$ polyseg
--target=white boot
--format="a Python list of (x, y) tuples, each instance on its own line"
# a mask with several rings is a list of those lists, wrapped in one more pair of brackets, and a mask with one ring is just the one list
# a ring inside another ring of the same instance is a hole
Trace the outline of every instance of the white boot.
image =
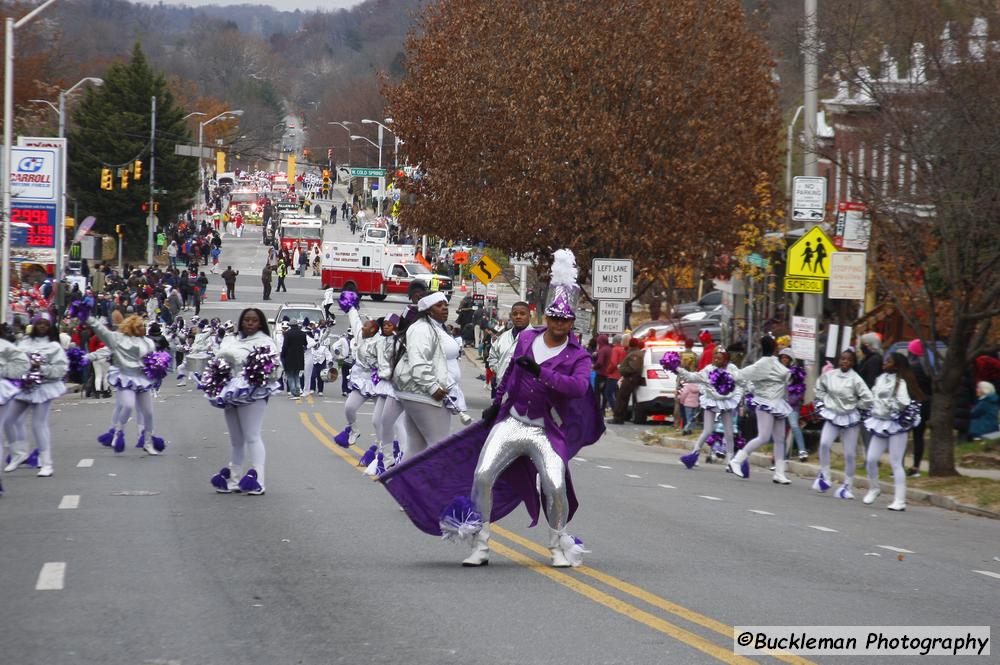
[(584, 547), (582, 542), (562, 530), (557, 530), (550, 527), (550, 540), (549, 545), (552, 558), (552, 566), (558, 568), (577, 567), (583, 564), (583, 554), (590, 553)]
[(741, 449), (736, 454), (729, 462), (728, 465), (729, 470), (735, 475), (740, 478), (746, 478), (741, 468), (743, 463), (747, 457), (745, 449)]
[(489, 564), (489, 546), (490, 528), (489, 524), (485, 524), (476, 535), (473, 545), (473, 551), (466, 559), (462, 561), (462, 566), (467, 567), (472, 567), (485, 566)]
[(791, 481), (786, 477), (785, 473), (786, 461), (782, 459), (780, 460), (776, 460), (776, 467), (772, 479), (773, 483), (781, 485), (790, 485)]
[(862, 502), (866, 505), (870, 505), (874, 503), (881, 494), (881, 489), (877, 485), (873, 485), (871, 489), (867, 492)]
[(894, 481), (894, 498), (888, 509), (892, 511), (905, 511), (906, 507), (906, 487), (905, 476), (902, 481), (898, 480)]
[(7, 472), (12, 472), (19, 468), (19, 467), (31, 454), (27, 452), (20, 452), (14, 451), (11, 455), (11, 462), (5, 466), (4, 471)]
[(855, 498), (855, 497), (852, 491), (852, 483), (850, 478), (836, 491), (837, 498), (851, 500)]

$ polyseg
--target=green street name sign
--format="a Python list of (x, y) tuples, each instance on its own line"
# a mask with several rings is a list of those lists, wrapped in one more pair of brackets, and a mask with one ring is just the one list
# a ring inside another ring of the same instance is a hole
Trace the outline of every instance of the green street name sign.
[(351, 177), (384, 177), (386, 173), (386, 169), (372, 168), (358, 168), (352, 167), (350, 170)]

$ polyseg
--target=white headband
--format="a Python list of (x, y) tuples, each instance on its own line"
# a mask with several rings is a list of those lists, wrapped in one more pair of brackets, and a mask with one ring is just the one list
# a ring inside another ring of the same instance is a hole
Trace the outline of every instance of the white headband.
[(447, 296), (442, 292), (436, 292), (421, 298), (418, 302), (418, 311), (423, 313), (439, 302), (447, 302)]

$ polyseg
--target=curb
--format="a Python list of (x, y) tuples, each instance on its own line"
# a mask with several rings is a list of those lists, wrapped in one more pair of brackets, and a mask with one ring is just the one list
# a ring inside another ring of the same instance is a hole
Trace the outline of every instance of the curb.
[[(952, 497), (908, 487), (906, 493), (908, 501), (922, 502), (945, 509), (993, 519), (1000, 519), (1000, 513), (961, 503)], [(786, 463), (786, 469), (803, 478), (815, 476), (819, 470), (819, 466), (789, 459)], [(689, 450), (691, 446), (691, 441), (664, 435), (652, 439), (665, 448)], [(768, 469), (771, 465), (771, 455), (754, 452), (748, 460), (753, 466)], [(870, 485), (866, 477), (855, 477), (854, 484), (858, 488), (870, 489)], [(831, 480), (842, 483), (846, 476), (842, 471), (831, 470)], [(892, 483), (880, 482), (880, 487), (883, 493), (891, 494), (894, 490)]]

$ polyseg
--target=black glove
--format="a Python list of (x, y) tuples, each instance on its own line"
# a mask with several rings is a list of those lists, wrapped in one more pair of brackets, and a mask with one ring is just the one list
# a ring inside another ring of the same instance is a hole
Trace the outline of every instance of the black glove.
[(540, 367), (538, 363), (528, 356), (520, 356), (515, 362), (515, 364), (523, 369), (537, 378), (540, 374)]
[(493, 403), (482, 412), (482, 420), (488, 423), (492, 423), (497, 418), (500, 408), (500, 403)]

